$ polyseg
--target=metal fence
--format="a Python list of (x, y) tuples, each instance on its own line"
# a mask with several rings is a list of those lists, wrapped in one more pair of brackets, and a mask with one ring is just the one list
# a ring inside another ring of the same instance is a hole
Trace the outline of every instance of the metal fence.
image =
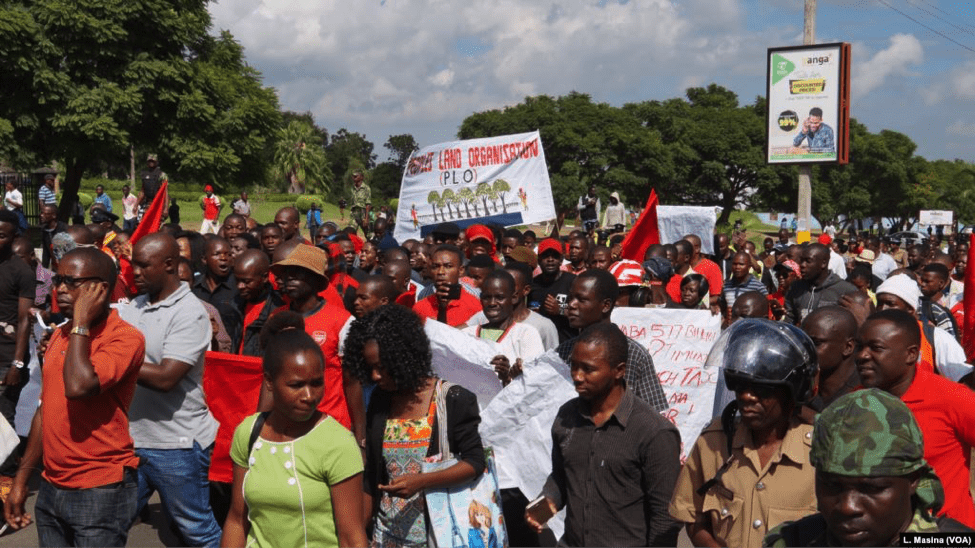
[(18, 188), (22, 194), (24, 204), (22, 210), (31, 226), (38, 226), (40, 222), (38, 193), (39, 187), (43, 182), (43, 177), (30, 172), (2, 172), (0, 175), (0, 184), (5, 186), (8, 181), (12, 181), (18, 184)]

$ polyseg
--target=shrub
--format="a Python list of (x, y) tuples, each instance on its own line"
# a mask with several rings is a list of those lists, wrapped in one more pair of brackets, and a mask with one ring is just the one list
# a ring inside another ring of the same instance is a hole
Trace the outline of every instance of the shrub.
[(302, 215), (305, 215), (310, 208), (312, 204), (317, 204), (320, 209), (324, 209), (324, 202), (321, 197), (313, 195), (301, 195), (295, 200), (294, 205)]

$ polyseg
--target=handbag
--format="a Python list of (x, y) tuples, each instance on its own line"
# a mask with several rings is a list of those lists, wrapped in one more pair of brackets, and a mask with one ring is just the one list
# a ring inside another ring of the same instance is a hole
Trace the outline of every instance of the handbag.
[[(424, 493), (427, 511), (428, 544), (432, 547), (473, 548), (508, 548), (508, 540), (501, 509), (501, 494), (495, 468), (493, 450), (485, 447), (486, 466), (483, 473), (466, 483), (444, 488), (426, 489)], [(460, 462), (449, 448), (446, 395), (453, 383), (440, 380), (436, 388), (436, 408), (440, 454), (423, 463), (423, 472), (428, 473), (448, 468)]]

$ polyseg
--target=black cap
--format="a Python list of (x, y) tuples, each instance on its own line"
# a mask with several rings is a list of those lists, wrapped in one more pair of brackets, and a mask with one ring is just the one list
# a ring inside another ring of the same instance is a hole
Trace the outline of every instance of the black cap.
[(55, 180), (55, 175), (51, 174), (47, 174), (44, 178), (45, 181), (50, 180)]
[(460, 229), (457, 224), (450, 222), (446, 222), (435, 226), (432, 232), (437, 234), (441, 234), (446, 236), (450, 236), (457, 237), (460, 233)]

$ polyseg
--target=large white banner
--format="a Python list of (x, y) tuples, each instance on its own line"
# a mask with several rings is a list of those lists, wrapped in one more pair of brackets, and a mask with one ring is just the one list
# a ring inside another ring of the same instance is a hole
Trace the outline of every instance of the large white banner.
[(400, 242), (412, 238), (422, 238), (436, 225), (443, 222), (454, 222), (462, 229), (473, 224), (494, 223), (504, 226), (514, 226), (546, 221), (556, 217), (549, 177), (540, 135), (536, 132), (437, 144), (423, 148), (412, 155), (403, 176), (399, 198), (394, 237)]
[(698, 206), (667, 206), (659, 205), (657, 209), (657, 221), (661, 244), (674, 243), (686, 235), (693, 234), (701, 238), (701, 254), (714, 254), (714, 240), (713, 236), (717, 215), (714, 207)]
[(708, 355), (721, 331), (721, 318), (705, 310), (615, 308), (611, 319), (628, 336), (647, 348), (653, 360), (655, 368), (670, 405), (662, 414), (678, 427), (682, 440), (681, 461), (685, 459), (687, 453), (702, 430), (711, 421), (714, 397), (719, 371), (715, 368), (704, 368)]

